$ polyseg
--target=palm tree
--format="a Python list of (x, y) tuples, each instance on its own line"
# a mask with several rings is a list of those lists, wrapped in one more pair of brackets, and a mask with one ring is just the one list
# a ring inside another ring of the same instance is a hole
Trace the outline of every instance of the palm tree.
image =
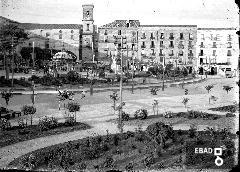
[(121, 134), (123, 131), (123, 125), (124, 125), (121, 118), (121, 112), (123, 108), (124, 105), (125, 107), (125, 102), (120, 103), (122, 104), (118, 104), (120, 105), (116, 107), (115, 110), (119, 112), (118, 128), (119, 128)]
[(223, 91), (224, 89), (227, 93), (228, 94), (229, 90), (230, 92), (233, 87), (227, 86), (223, 86)]
[(183, 103), (185, 107), (186, 108), (187, 108), (187, 104), (190, 99), (188, 98), (183, 98), (182, 104)]
[[(205, 85), (205, 89), (207, 90), (208, 94), (214, 86), (212, 85), (208, 85), (206, 87)], [(209, 98), (209, 105), (211, 100), (211, 95)]]
[(154, 100), (153, 105), (152, 103), (153, 108), (154, 116), (156, 111), (157, 111), (157, 116), (158, 114), (158, 104), (159, 104), (158, 100)]
[(13, 94), (11, 90), (5, 90), (1, 92), (2, 98), (4, 98), (6, 103), (6, 108), (8, 106), (10, 98), (14, 97), (13, 96)]
[(110, 95), (110, 99), (114, 100), (113, 101), (113, 106), (112, 106), (114, 110), (114, 114), (115, 114), (116, 106), (116, 101), (120, 100), (119, 99), (118, 95), (116, 91), (112, 91), (114, 92)]
[(207, 90), (208, 94), (214, 86), (212, 85), (208, 85), (206, 87), (205, 85), (205, 89)]

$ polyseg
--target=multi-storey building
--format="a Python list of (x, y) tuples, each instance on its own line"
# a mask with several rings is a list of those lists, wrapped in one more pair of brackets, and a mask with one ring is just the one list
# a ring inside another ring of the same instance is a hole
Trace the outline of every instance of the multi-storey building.
[(204, 67), (202, 68), (207, 68), (210, 70), (214, 71), (215, 75), (217, 73), (219, 68), (224, 67), (230, 67), (233, 69), (238, 69), (239, 47), (238, 37), (236, 34), (236, 29), (234, 28), (198, 28), (197, 35), (197, 62), (196, 66), (199, 68)]
[(8, 19), (3, 17), (0, 17), (1, 24), (8, 23), (16, 24), (20, 27), (26, 30), (29, 34), (29, 39), (22, 44), (21, 47), (32, 47), (34, 43), (34, 47), (39, 47), (43, 49), (49, 49), (49, 50), (53, 49), (66, 51), (70, 51), (77, 56), (77, 61), (81, 60), (86, 61), (92, 61), (93, 57), (97, 48), (97, 27), (94, 23), (93, 16), (93, 11), (94, 5), (83, 5), (83, 15), (82, 24), (48, 24), (26, 23), (21, 23), (14, 21)]
[[(116, 20), (116, 21), (98, 28), (99, 33), (99, 37), (98, 52), (100, 56), (99, 59), (108, 57), (109, 59), (112, 58), (112, 60), (117, 59), (117, 55), (119, 54), (118, 48), (122, 46), (124, 48), (123, 53), (124, 57), (130, 57), (136, 58), (140, 61), (151, 61), (164, 64), (171, 63), (178, 66), (181, 65), (187, 65), (191, 67), (196, 64), (196, 52), (197, 30), (197, 25), (140, 25), (140, 22), (137, 20)], [(123, 39), (123, 46), (121, 43), (120, 39)]]

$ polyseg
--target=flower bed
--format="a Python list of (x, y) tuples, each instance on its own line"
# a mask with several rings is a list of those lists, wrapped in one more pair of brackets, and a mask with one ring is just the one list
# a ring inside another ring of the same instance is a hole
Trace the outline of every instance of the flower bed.
[(230, 105), (219, 107), (214, 108), (210, 108), (209, 110), (216, 111), (225, 112), (229, 112), (233, 113), (237, 111), (239, 111), (239, 104), (235, 105)]
[(16, 143), (23, 141), (46, 136), (58, 134), (69, 132), (77, 130), (83, 130), (88, 129), (91, 127), (88, 125), (83, 123), (77, 122), (76, 124), (72, 126), (65, 123), (59, 123), (55, 126), (57, 127), (52, 127), (47, 130), (43, 130), (41, 131), (42, 127), (41, 129), (39, 125), (34, 125), (30, 126), (30, 125), (26, 127), (16, 126), (11, 127), (4, 131), (1, 131), (0, 134), (0, 147), (2, 147)]
[[(96, 136), (68, 142), (40, 149), (27, 154), (16, 159), (9, 164), (10, 168), (17, 167), (18, 169), (45, 170), (51, 171), (54, 170), (58, 171), (77, 170), (85, 170), (89, 171), (102, 170), (106, 171), (111, 169), (126, 170), (142, 170), (146, 169), (159, 170), (159, 168), (171, 167), (177, 163), (181, 166), (183, 165), (183, 161), (180, 156), (183, 155), (185, 148), (184, 141), (205, 140), (212, 140), (211, 130), (207, 131), (197, 132), (197, 136), (191, 138), (188, 131), (175, 131), (171, 129), (171, 126), (160, 123), (156, 123), (149, 126), (146, 131), (138, 130), (135, 132), (128, 132), (121, 134), (108, 134), (104, 136)], [(215, 140), (222, 140), (223, 132), (216, 131), (214, 136)], [(225, 131), (226, 137), (234, 138), (236, 136)]]

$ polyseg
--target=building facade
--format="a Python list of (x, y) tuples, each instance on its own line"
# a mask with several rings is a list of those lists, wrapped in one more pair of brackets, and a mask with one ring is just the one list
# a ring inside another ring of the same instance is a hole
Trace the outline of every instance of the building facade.
[(0, 23), (9, 23), (16, 24), (20, 27), (26, 30), (29, 34), (29, 39), (22, 44), (21, 47), (33, 47), (38, 47), (43, 49), (47, 49), (51, 50), (52, 49), (64, 51), (71, 51), (77, 57), (77, 61), (92, 61), (94, 55), (97, 49), (97, 27), (94, 23), (93, 16), (93, 10), (94, 6), (90, 4), (90, 5), (82, 5), (83, 11), (83, 15), (82, 24), (49, 24), (27, 23), (21, 23), (14, 21), (8, 19), (0, 16)]
[(222, 67), (230, 67), (233, 69), (238, 69), (239, 47), (238, 36), (236, 33), (236, 29), (234, 28), (198, 28), (197, 35), (197, 62), (196, 66), (201, 69), (201, 67), (210, 69), (215, 68), (215, 72), (216, 72)]
[[(123, 57), (129, 59), (134, 58), (140, 61), (150, 62), (154, 62), (162, 64), (172, 63), (174, 65), (178, 66), (183, 65), (193, 67), (196, 63), (196, 53), (197, 31), (197, 25), (140, 25), (140, 22), (137, 20), (117, 20), (113, 22), (98, 28), (99, 38), (98, 47), (99, 59), (109, 59), (113, 60), (118, 59), (119, 53), (119, 48), (122, 46), (123, 50)], [(122, 38), (123, 45), (120, 43)]]

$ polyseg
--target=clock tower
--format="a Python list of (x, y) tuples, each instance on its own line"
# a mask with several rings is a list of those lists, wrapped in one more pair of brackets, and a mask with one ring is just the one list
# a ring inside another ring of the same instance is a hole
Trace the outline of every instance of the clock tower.
[(81, 28), (81, 47), (82, 51), (81, 56), (82, 54), (82, 60), (85, 61), (92, 61), (94, 58), (94, 40), (95, 30), (93, 16), (93, 11), (94, 5), (89, 4), (87, 5), (82, 5), (83, 9), (82, 30)]

